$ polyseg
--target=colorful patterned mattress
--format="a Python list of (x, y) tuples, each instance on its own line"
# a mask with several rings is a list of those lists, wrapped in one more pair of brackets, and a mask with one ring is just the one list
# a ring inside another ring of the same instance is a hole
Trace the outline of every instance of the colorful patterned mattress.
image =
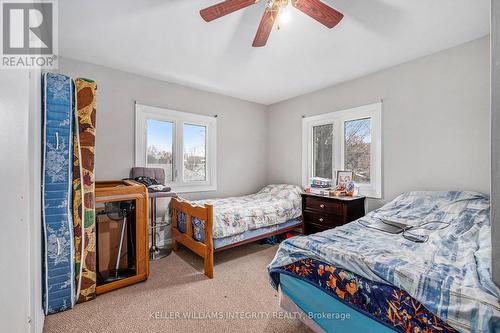
[(278, 285), (281, 274), (292, 276), (318, 288), (327, 294), (369, 317), (401, 333), (412, 332), (434, 332), (449, 333), (457, 331), (432, 313), (421, 304), (404, 291), (390, 285), (371, 281), (358, 275), (338, 267), (313, 259), (303, 259), (291, 264), (272, 269), (271, 274), (274, 284)]
[(282, 309), (293, 315), (293, 318), (298, 319), (311, 328), (314, 332), (329, 333), (349, 332), (376, 333), (393, 333), (397, 331), (391, 326), (386, 325), (378, 321), (340, 300), (331, 296), (315, 286), (305, 281), (286, 274), (280, 274), (279, 304)]
[(73, 216), (75, 240), (76, 292), (78, 303), (96, 298), (96, 249), (95, 206), (95, 180), (94, 171), (96, 120), (96, 94), (97, 86), (95, 82), (87, 79), (77, 78), (75, 82), (76, 94), (75, 126), (74, 133), (73, 166)]

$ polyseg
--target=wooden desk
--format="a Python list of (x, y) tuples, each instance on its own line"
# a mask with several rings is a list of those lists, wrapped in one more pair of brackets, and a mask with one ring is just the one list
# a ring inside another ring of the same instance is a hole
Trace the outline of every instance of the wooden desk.
[[(96, 182), (95, 199), (96, 204), (103, 203), (127, 201), (134, 201), (135, 205), (135, 224), (134, 232), (135, 236), (134, 245), (135, 261), (134, 263), (135, 275), (111, 282), (103, 284), (97, 284), (96, 291), (97, 295), (116, 289), (146, 280), (149, 274), (148, 245), (148, 195), (146, 187), (136, 182), (129, 180), (122, 180), (120, 181), (100, 181)], [(99, 249), (97, 246), (97, 255), (99, 255)]]

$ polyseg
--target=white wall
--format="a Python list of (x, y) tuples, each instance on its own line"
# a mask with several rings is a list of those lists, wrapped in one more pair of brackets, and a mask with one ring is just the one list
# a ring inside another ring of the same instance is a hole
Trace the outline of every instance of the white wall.
[(39, 96), (31, 95), (35, 90), (29, 90), (34, 81), (29, 81), (29, 73), (25, 71), (3, 70), (0, 76), (0, 110), (1, 114), (0, 131), (0, 150), (2, 157), (0, 172), (2, 176), (2, 189), (0, 193), (0, 199), (2, 211), (2, 229), (0, 233), (0, 264), (3, 268), (0, 280), (0, 332), (41, 332), (43, 325), (43, 318), (41, 306), (41, 272), (40, 195), (40, 130)]
[(489, 36), (463, 45), (351, 81), (269, 106), (268, 159), (268, 182), (273, 183), (281, 182), (301, 184), (301, 131), (302, 115), (314, 115), (369, 104), (383, 100), (382, 126), (383, 146), (383, 200), (369, 200), (369, 209), (377, 208), (403, 191), (418, 190), (475, 190), (488, 193), (490, 189), (489, 114)]
[(75, 60), (61, 58), (59, 62), (58, 72), (75, 77), (79, 76), (94, 79), (98, 83), (97, 100), (96, 172), (97, 180), (110, 179), (117, 179), (128, 177), (130, 168), (134, 166), (134, 101), (147, 105), (162, 107), (174, 110), (210, 115), (217, 115), (217, 191), (187, 195), (190, 198), (240, 195), (253, 193), (266, 184), (267, 128), (266, 106), (153, 79)]
[(493, 261), (493, 279), (500, 287), (500, 130), (500, 39), (500, 2), (496, 1), (492, 1), (492, 101), (491, 112), (492, 116), (491, 121), (491, 143), (492, 153), (491, 176), (492, 183), (491, 188), (492, 216), (492, 243), (493, 251), (492, 255)]

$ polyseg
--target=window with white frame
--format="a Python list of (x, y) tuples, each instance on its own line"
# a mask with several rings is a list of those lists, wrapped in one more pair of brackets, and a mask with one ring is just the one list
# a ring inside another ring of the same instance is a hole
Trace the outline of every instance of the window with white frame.
[(158, 167), (165, 169), (165, 182), (178, 192), (186, 192), (209, 191), (216, 189), (216, 118), (212, 116), (207, 116), (136, 104), (136, 127), (135, 150), (135, 166)]
[(353, 180), (360, 189), (360, 194), (380, 199), (382, 195), (381, 140), (381, 115), (382, 103), (378, 103), (310, 117), (303, 118), (303, 186), (310, 185), (310, 179), (314, 177), (328, 178), (335, 181), (337, 171), (345, 170), (353, 172)]

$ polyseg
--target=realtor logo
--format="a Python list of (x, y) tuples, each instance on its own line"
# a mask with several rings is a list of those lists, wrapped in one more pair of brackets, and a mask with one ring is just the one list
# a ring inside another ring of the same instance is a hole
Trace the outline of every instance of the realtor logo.
[(57, 45), (56, 22), (57, 18), (56, 5), (55, 1), (31, 2), (25, 2), (6, 0), (1, 0), (2, 38), (2, 51), (1, 68), (35, 68), (52, 69), (56, 67), (57, 53)]

